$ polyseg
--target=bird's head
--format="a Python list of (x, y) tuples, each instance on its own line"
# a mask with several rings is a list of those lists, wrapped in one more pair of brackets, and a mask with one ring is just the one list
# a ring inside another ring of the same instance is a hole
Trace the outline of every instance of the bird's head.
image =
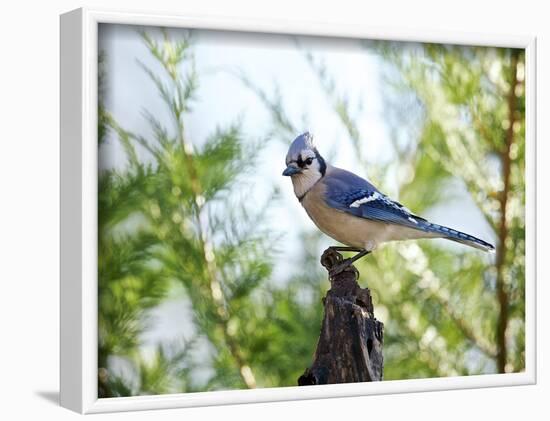
[(290, 176), (294, 185), (296, 195), (299, 197), (303, 196), (317, 181), (324, 176), (326, 169), (326, 164), (324, 160), (313, 143), (313, 137), (308, 131), (296, 137), (290, 146), (286, 158), (286, 168), (281, 175), (286, 176)]

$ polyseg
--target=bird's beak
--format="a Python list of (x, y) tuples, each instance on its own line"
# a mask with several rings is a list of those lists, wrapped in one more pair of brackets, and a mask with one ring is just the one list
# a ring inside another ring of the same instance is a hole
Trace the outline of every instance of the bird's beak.
[(297, 174), (301, 172), (301, 169), (297, 167), (292, 165), (288, 165), (286, 169), (283, 171), (282, 175), (285, 176), (291, 176)]

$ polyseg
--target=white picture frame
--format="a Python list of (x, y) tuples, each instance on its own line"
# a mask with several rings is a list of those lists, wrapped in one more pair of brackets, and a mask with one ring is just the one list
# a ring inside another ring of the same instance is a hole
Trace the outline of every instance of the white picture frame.
[[(103, 10), (82, 8), (61, 15), (60, 47), (61, 107), (61, 309), (60, 317), (61, 341), (60, 403), (63, 407), (82, 413), (174, 408), (226, 404), (351, 396), (531, 384), (536, 383), (535, 292), (536, 288), (535, 257), (536, 253), (535, 176), (535, 62), (536, 40), (533, 36), (503, 35), (492, 36), (446, 32), (423, 32), (394, 28), (380, 28), (307, 22), (290, 23), (280, 20), (253, 21), (244, 19)], [(106, 23), (306, 35), (507, 47), (525, 49), (526, 67), (526, 256), (525, 372), (517, 373), (365, 383), (257, 389), (97, 399), (97, 161), (97, 43), (99, 23)]]

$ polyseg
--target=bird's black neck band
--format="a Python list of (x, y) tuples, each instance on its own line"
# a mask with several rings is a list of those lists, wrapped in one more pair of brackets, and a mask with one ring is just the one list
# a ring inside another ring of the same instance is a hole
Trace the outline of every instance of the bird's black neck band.
[(316, 158), (319, 163), (319, 170), (323, 178), (324, 174), (325, 176), (327, 166), (325, 161), (323, 158), (315, 148), (314, 150)]

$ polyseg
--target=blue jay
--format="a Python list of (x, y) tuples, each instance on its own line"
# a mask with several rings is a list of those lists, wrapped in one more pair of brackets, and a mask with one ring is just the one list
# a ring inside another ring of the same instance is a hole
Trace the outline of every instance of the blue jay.
[(348, 247), (332, 247), (336, 250), (357, 252), (356, 256), (345, 260), (330, 271), (331, 278), (344, 270), (357, 260), (374, 250), (379, 244), (390, 241), (426, 238), (444, 238), (486, 251), (494, 251), (493, 245), (468, 234), (443, 226), (432, 223), (414, 214), (404, 206), (383, 194), (368, 181), (348, 171), (332, 166), (325, 161), (314, 145), (312, 135), (307, 132), (297, 137), (291, 144), (286, 157), (286, 167), (282, 175), (291, 177), (295, 194), (305, 209), (308, 215), (321, 231)]

